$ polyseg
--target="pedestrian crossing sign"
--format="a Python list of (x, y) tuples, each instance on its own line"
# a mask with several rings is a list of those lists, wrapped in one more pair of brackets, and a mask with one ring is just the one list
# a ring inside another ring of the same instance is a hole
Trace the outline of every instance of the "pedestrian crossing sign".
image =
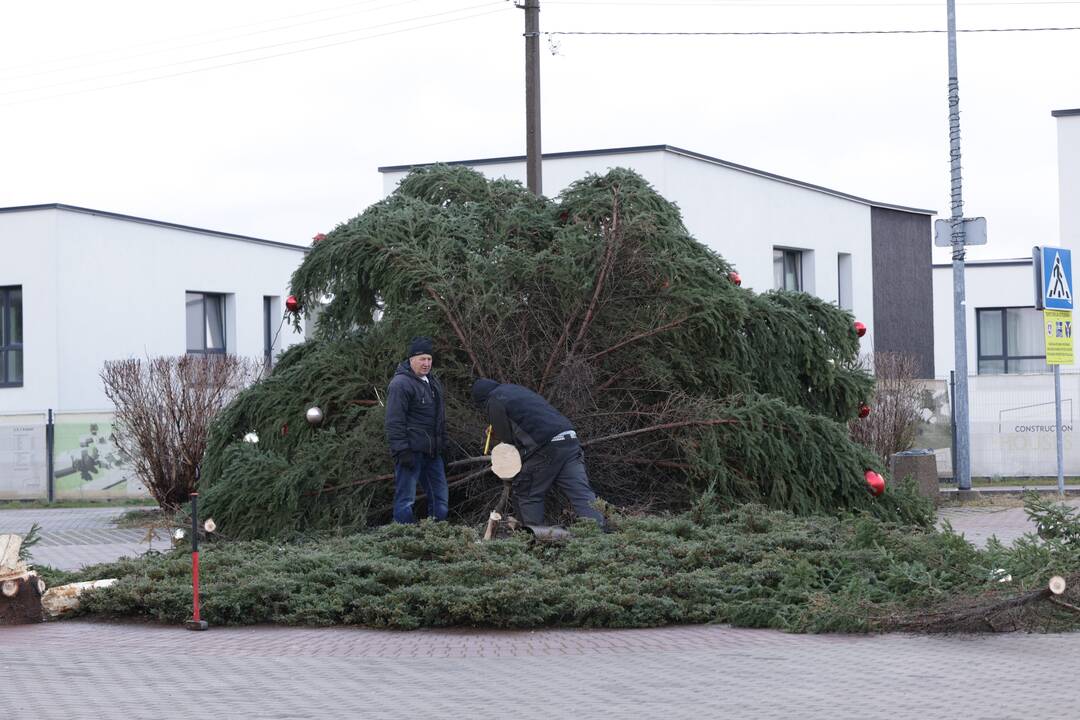
[(1074, 310), (1074, 303), (1072, 291), (1071, 258), (1071, 251), (1063, 248), (1043, 247), (1041, 254), (1042, 265), (1041, 288), (1043, 307), (1047, 309), (1068, 310)]

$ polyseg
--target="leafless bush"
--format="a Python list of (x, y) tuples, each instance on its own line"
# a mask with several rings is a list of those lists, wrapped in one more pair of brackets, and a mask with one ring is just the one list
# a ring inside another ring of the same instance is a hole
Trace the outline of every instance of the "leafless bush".
[(144, 360), (129, 359), (106, 362), (101, 374), (107, 396), (115, 406), (114, 434), (117, 446), (130, 457), (136, 475), (163, 509), (178, 509), (195, 489), (196, 469), (206, 448), (209, 426), (214, 416), (258, 375), (258, 362), (230, 355), (184, 355), (177, 357), (161, 357)]
[(876, 352), (874, 357), (875, 390), (869, 417), (852, 421), (850, 428), (852, 438), (878, 454), (885, 463), (892, 454), (911, 448), (915, 437), (918, 414), (920, 387), (916, 379), (919, 368), (919, 362), (916, 356), (904, 353)]

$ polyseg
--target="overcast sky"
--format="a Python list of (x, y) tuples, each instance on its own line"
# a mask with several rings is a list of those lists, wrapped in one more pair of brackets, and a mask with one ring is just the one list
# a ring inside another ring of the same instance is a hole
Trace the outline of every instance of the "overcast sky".
[[(379, 165), (524, 154), (523, 13), (505, 0), (188, 0), (182, 4), (135, 0), (3, 0), (0, 28), (0, 206), (59, 202), (300, 244), (357, 214), (382, 195)], [(883, 202), (948, 211), (947, 37), (938, 36), (660, 37), (557, 36), (542, 52), (543, 147), (548, 152), (666, 143)], [(988, 217), (990, 245), (972, 257), (1029, 255), (1031, 245), (1059, 242), (1055, 109), (1080, 108), (1080, 32), (963, 34), (958, 39), (966, 215)], [(889, 0), (670, 0), (541, 0), (541, 31), (723, 31), (945, 29), (945, 1)], [(1080, 0), (1026, 1), (958, 2), (959, 28), (1080, 26)]]

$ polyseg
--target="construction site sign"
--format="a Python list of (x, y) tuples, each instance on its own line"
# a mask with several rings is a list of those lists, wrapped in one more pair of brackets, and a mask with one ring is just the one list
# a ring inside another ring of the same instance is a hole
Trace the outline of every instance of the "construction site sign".
[(1044, 319), (1046, 361), (1047, 365), (1070, 365), (1074, 363), (1073, 327), (1072, 310), (1064, 310), (1044, 309)]

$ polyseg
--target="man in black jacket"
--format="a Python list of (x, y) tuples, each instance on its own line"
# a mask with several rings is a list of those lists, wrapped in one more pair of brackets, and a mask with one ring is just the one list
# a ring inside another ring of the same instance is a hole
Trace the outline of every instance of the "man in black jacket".
[(410, 343), (407, 359), (399, 365), (388, 387), (385, 420), (386, 436), (390, 451), (395, 459), (395, 495), (393, 507), (393, 521), (400, 523), (415, 523), (413, 512), (417, 481), (427, 496), (429, 516), (437, 520), (445, 520), (448, 513), (448, 487), (441, 455), (446, 443), (444, 394), (440, 383), (432, 373), (432, 340), (418, 336)]
[(587, 477), (582, 450), (572, 423), (538, 394), (520, 385), (500, 384), (493, 380), (480, 378), (472, 386), (472, 398), (485, 412), (496, 440), (515, 445), (522, 455), (523, 467), (513, 483), (514, 499), (523, 522), (527, 525), (542, 525), (544, 521), (545, 497), (553, 485), (566, 495), (578, 516), (592, 518), (603, 528), (603, 515), (592, 506), (596, 498)]

